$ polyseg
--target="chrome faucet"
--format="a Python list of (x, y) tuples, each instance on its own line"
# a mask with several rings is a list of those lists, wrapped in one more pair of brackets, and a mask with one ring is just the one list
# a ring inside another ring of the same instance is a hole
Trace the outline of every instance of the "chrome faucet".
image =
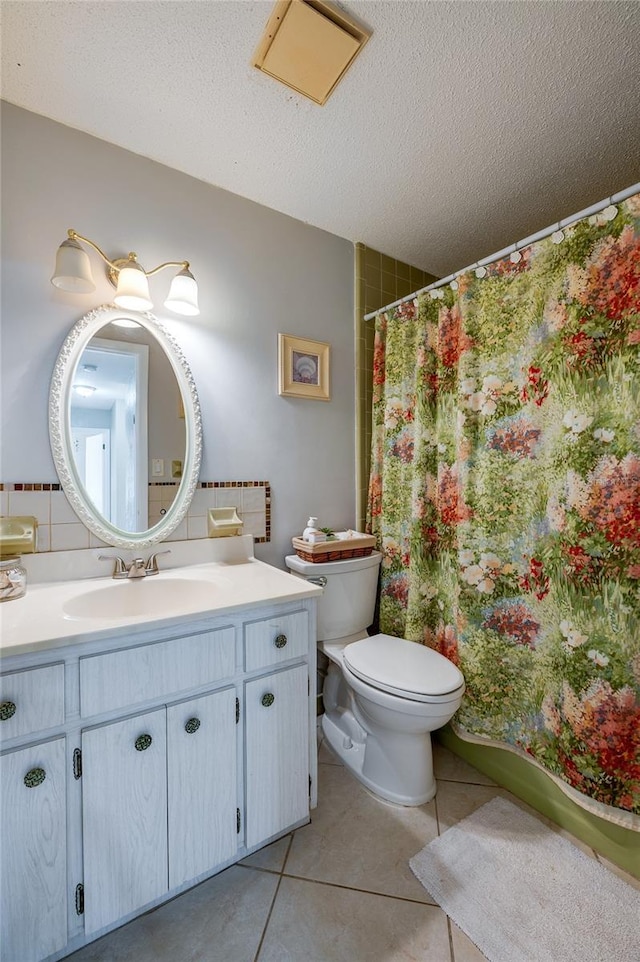
[(127, 579), (142, 578), (146, 576), (145, 561), (141, 558), (136, 558), (130, 563), (127, 573)]
[(132, 579), (138, 579), (157, 574), (159, 573), (157, 559), (159, 555), (171, 553), (169, 549), (151, 554), (146, 562), (141, 558), (136, 558), (129, 565), (119, 556), (114, 557), (100, 555), (98, 560), (109, 560), (114, 562), (114, 568), (112, 576), (115, 580)]
[(159, 570), (157, 560), (158, 556), (172, 553), (169, 548), (152, 554), (148, 559), (145, 566), (145, 575), (148, 576), (158, 574)]

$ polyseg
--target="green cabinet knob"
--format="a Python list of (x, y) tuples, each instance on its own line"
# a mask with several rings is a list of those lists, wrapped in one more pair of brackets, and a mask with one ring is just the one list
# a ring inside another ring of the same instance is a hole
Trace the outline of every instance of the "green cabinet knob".
[(152, 737), (146, 733), (139, 736), (135, 741), (135, 749), (138, 751), (143, 751), (147, 749), (152, 743)]
[(185, 725), (185, 731), (189, 734), (195, 733), (199, 728), (201, 724), (200, 720), (195, 717), (188, 719)]
[(287, 643), (287, 636), (284, 634), (279, 634), (275, 639), (275, 648), (281, 649), (285, 647)]
[(44, 782), (46, 774), (43, 768), (34, 768), (28, 772), (24, 777), (24, 783), (27, 788), (33, 788), (38, 786)]
[(16, 706), (13, 702), (9, 701), (4, 702), (0, 703), (0, 720), (2, 721), (10, 719), (14, 715), (16, 710)]
[(275, 698), (274, 694), (269, 692), (263, 695), (261, 702), (264, 707), (270, 707), (274, 702)]

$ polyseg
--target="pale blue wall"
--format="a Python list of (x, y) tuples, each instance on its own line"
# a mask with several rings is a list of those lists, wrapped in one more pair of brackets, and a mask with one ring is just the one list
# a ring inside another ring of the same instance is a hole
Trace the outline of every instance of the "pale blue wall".
[[(194, 319), (176, 318), (161, 307), (171, 277), (167, 271), (150, 280), (157, 315), (172, 329), (193, 371), (201, 402), (204, 428), (203, 478), (207, 480), (269, 480), (273, 488), (272, 545), (258, 546), (256, 554), (279, 565), (311, 512), (336, 528), (355, 525), (354, 410), (354, 250), (350, 242), (94, 138), (8, 104), (2, 104), (2, 439), (0, 481), (56, 481), (48, 440), (47, 403), (50, 377), (58, 351), (70, 327), (88, 310), (112, 299), (113, 292), (96, 259), (92, 261), (98, 291), (81, 296), (62, 293), (49, 284), (57, 248), (70, 226), (93, 239), (113, 258), (134, 249), (148, 270), (166, 260), (188, 259), (199, 282), (201, 316)], [(279, 397), (277, 391), (277, 335), (278, 331), (330, 342), (332, 351), (332, 400), (328, 403)]]

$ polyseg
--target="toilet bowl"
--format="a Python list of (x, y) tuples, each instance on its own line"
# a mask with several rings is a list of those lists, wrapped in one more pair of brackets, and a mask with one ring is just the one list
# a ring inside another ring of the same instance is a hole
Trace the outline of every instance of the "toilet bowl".
[(322, 728), (329, 745), (358, 779), (374, 794), (388, 801), (404, 805), (421, 805), (435, 796), (430, 732), (446, 725), (460, 705), (465, 687), (463, 676), (454, 664), (430, 648), (386, 634), (367, 636), (366, 627), (373, 619), (378, 573), (381, 555), (375, 551), (370, 557), (323, 563), (304, 562), (296, 556), (286, 557), (287, 568), (295, 575), (324, 582), (325, 591), (318, 603), (318, 647), (328, 660), (328, 670), (324, 682)]

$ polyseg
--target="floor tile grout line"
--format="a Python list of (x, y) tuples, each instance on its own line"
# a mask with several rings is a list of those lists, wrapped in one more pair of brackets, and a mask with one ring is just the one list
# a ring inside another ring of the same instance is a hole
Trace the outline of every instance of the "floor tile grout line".
[(273, 911), (275, 904), (284, 876), (284, 870), (291, 848), (293, 841), (294, 833), (289, 834), (289, 842), (281, 868), (278, 874), (279, 876), (276, 888), (262, 933), (260, 941), (254, 958), (254, 962), (258, 962), (262, 947), (263, 946), (267, 930)]
[(247, 870), (260, 872), (266, 874), (278, 875), (293, 880), (307, 882), (337, 888), (347, 891), (358, 892), (362, 894), (368, 894), (419, 905), (423, 904), (438, 907), (438, 903), (401, 896), (388, 893), (384, 893), (345, 884), (290, 874), (283, 871), (256, 866), (238, 863), (237, 867)]
[(263, 946), (267, 930), (273, 911), (282, 881), (283, 876), (280, 873), (271, 904), (265, 922), (259, 943), (254, 957), (253, 962), (258, 962), (262, 947)]
[[(286, 851), (281, 868), (270, 868), (249, 864), (245, 861), (243, 861), (236, 863), (236, 867), (269, 874), (283, 875), (284, 869), (291, 847), (293, 840), (293, 832), (288, 836), (283, 836), (283, 838), (289, 838), (289, 844)], [(248, 856), (249, 859), (252, 856)]]
[(447, 914), (447, 924), (451, 962), (455, 962), (455, 955), (453, 943), (453, 938), (451, 924), (451, 918)]
[(491, 783), (459, 779), (440, 775), (436, 776), (437, 780), (448, 783), (470, 785), (477, 787), (482, 787), (491, 788), (500, 787), (495, 783)]
[(283, 878), (340, 889), (345, 891), (349, 891), (405, 902), (416, 905), (428, 905), (432, 907), (441, 907), (435, 902), (431, 902), (388, 893), (384, 893), (345, 884), (290, 874), (284, 872)]
[(282, 876), (285, 874), (285, 870), (288, 859), (292, 846), (294, 838), (295, 831), (289, 835), (289, 843), (287, 847), (280, 871), (280, 875)]
[(280, 870), (245, 864), (240, 863), (236, 863), (238, 868), (244, 869), (246, 870), (259, 872), (265, 874), (269, 874), (276, 875), (280, 876), (282, 874)]
[[(436, 819), (436, 825), (437, 829), (438, 837), (441, 835), (440, 826), (439, 812), (438, 808), (437, 789), (436, 793), (433, 799)], [(438, 786), (438, 780), (436, 777), (436, 785)]]

